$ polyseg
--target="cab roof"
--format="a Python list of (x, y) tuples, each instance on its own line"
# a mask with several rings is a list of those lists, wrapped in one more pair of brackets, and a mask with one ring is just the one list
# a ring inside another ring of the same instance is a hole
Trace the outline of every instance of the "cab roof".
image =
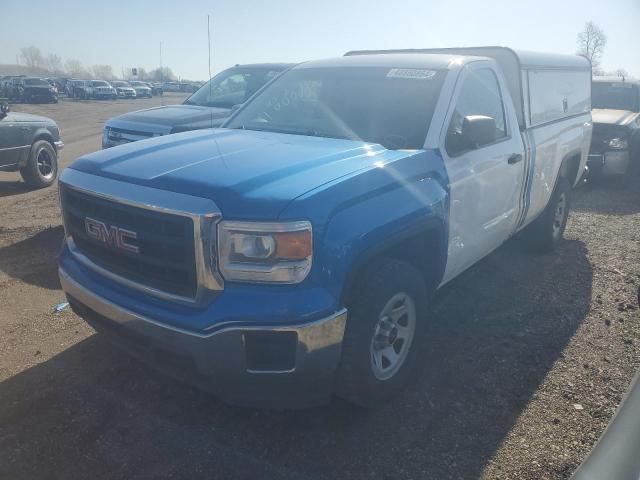
[(482, 46), (477, 47), (434, 48), (418, 49), (373, 50), (348, 51), (345, 56), (393, 55), (400, 54), (433, 55), (440, 55), (470, 57), (485, 57), (494, 59), (500, 63), (514, 63), (523, 68), (550, 68), (591, 70), (591, 62), (583, 56), (573, 55), (535, 52), (512, 49), (508, 47), (494, 46)]
[(392, 54), (381, 54), (377, 53), (352, 55), (348, 54), (346, 56), (312, 61), (306, 62), (295, 67), (296, 69), (300, 68), (347, 67), (370, 67), (393, 68), (427, 68), (441, 70), (445, 70), (449, 69), (452, 62), (456, 60), (461, 61), (466, 61), (465, 57), (457, 55), (450, 55), (395, 52)]
[(597, 77), (593, 77), (593, 82), (610, 83), (623, 83), (635, 85), (640, 86), (640, 80), (635, 79), (626, 77), (624, 79), (620, 77), (614, 76), (599, 76)]

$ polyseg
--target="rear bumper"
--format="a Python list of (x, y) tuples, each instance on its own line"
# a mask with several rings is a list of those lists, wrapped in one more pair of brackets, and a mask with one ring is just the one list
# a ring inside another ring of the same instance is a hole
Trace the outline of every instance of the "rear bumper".
[(614, 151), (608, 151), (597, 154), (589, 154), (588, 159), (588, 166), (590, 171), (607, 176), (625, 175), (628, 170), (630, 162), (630, 155), (628, 150), (616, 150)]
[(169, 326), (127, 310), (92, 292), (75, 281), (64, 269), (59, 268), (60, 282), (73, 309), (98, 331), (103, 333), (134, 356), (166, 373), (204, 388), (229, 403), (253, 407), (278, 407), (301, 408), (325, 403), (331, 395), (334, 374), (339, 362), (347, 314), (343, 309), (327, 317), (306, 324), (296, 325), (226, 327), (211, 333), (198, 333)]

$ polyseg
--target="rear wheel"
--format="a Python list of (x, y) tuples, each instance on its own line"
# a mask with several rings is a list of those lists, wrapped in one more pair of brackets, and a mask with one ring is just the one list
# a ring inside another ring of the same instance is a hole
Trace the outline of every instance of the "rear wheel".
[(383, 259), (367, 269), (358, 282), (348, 306), (348, 318), (343, 345), (342, 357), (338, 372), (337, 395), (361, 406), (370, 407), (385, 403), (400, 392), (409, 380), (417, 373), (416, 362), (424, 346), (422, 342), (426, 328), (425, 321), (427, 306), (427, 289), (421, 274), (408, 263), (391, 259)]
[(57, 155), (53, 146), (47, 140), (39, 140), (32, 145), (26, 166), (20, 169), (21, 175), (26, 183), (35, 188), (42, 188), (50, 186), (55, 180), (57, 175), (58, 169)]
[(568, 180), (564, 177), (559, 177), (551, 197), (547, 206), (539, 218), (534, 221), (526, 230), (526, 238), (530, 245), (535, 251), (544, 252), (552, 251), (562, 239), (568, 218), (570, 206), (570, 198), (572, 187)]

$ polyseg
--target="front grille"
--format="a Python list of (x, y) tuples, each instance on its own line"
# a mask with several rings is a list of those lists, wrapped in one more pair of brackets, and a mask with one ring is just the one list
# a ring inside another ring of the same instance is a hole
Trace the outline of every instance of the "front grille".
[[(68, 233), (81, 253), (98, 266), (128, 280), (172, 294), (189, 298), (195, 298), (197, 287), (197, 277), (195, 261), (194, 234), (193, 220), (189, 217), (159, 212), (123, 204), (75, 190), (61, 184), (60, 189), (65, 225)], [(138, 247), (139, 253), (133, 253), (89, 237), (85, 229), (85, 221), (86, 217), (103, 222), (106, 226), (117, 226), (137, 233), (137, 238), (128, 242)]]
[(116, 144), (133, 142), (153, 137), (153, 133), (149, 132), (144, 132), (125, 129), (118, 128), (108, 127), (108, 140), (111, 142)]

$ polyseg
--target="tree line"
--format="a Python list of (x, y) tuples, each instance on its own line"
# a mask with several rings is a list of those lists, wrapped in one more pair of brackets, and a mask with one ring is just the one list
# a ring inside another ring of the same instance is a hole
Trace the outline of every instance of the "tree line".
[[(65, 61), (59, 56), (53, 53), (43, 54), (41, 50), (36, 46), (22, 47), (19, 53), (20, 62), (24, 64), (27, 68), (36, 72), (46, 71), (53, 75), (59, 76), (64, 75), (80, 78), (94, 78), (98, 79), (111, 80), (117, 77), (111, 65), (101, 64), (86, 66), (77, 59), (68, 59)], [(174, 80), (177, 78), (169, 67), (163, 67), (147, 71), (143, 68), (137, 68), (138, 72), (137, 79), (152, 81)]]

